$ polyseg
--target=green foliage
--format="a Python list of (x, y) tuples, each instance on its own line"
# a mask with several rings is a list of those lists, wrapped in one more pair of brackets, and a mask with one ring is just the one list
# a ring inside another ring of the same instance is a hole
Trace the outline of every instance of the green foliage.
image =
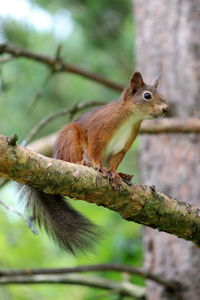
[[(108, 0), (97, 1), (87, 0), (61, 0), (55, 1), (43, 0), (31, 1), (37, 3), (52, 15), (63, 9), (69, 11), (74, 25), (69, 36), (61, 39), (50, 32), (42, 33), (29, 26), (11, 19), (5, 19), (2, 28), (5, 40), (17, 45), (39, 53), (44, 53), (53, 57), (60, 42), (62, 46), (61, 56), (67, 61), (102, 75), (125, 85), (133, 70), (132, 44), (133, 34), (131, 15), (131, 4), (129, 0), (122, 1)], [(74, 206), (102, 227), (105, 233), (102, 242), (98, 245), (96, 254), (75, 258), (59, 250), (43, 233), (36, 237), (26, 228), (23, 221), (18, 218), (12, 213), (7, 213), (1, 206), (0, 233), (0, 258), (1, 268), (63, 267), (76, 265), (109, 262), (125, 263), (140, 266), (142, 261), (140, 233), (139, 225), (124, 221), (115, 213), (82, 201), (73, 201)], [(17, 133), (21, 141), (40, 119), (55, 111), (65, 107), (69, 107), (78, 101), (100, 100), (109, 101), (118, 97), (118, 93), (78, 76), (70, 74), (59, 74), (51, 76), (50, 72), (41, 64), (24, 59), (16, 59), (1, 66), (0, 73), (1, 88), (0, 101), (0, 126), (2, 134), (9, 135)], [(104, 292), (83, 287), (79, 288), (72, 286), (49, 285), (37, 286), (30, 285), (18, 286), (14, 285), (0, 289), (0, 298), (19, 300), (50, 299), (93, 299)], [(121, 171), (135, 174), (135, 181), (138, 181), (136, 152), (132, 149), (120, 168)], [(49, 124), (37, 137), (56, 131), (67, 122), (68, 118), (64, 117)], [(0, 198), (16, 206), (15, 192), (13, 186), (9, 184), (0, 194)], [(120, 278), (119, 274), (100, 272), (99, 274), (116, 280)], [(118, 299), (112, 294), (107, 294), (99, 299)], [(134, 277), (134, 283), (142, 283), (141, 279)]]

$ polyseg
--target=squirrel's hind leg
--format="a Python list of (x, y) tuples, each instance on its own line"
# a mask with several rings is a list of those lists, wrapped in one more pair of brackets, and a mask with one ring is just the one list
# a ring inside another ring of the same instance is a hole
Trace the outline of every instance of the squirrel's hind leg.
[(55, 158), (66, 161), (74, 163), (80, 163), (83, 159), (84, 139), (84, 135), (82, 130), (78, 124), (74, 122), (69, 124), (62, 129), (57, 139), (55, 147), (54, 156)]

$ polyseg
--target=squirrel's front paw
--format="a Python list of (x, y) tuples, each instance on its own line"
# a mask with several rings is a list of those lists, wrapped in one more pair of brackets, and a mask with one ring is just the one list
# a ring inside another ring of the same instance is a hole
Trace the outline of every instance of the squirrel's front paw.
[(109, 174), (110, 172), (110, 177), (111, 185), (114, 190), (119, 190), (122, 183), (122, 180), (119, 174), (115, 172), (110, 171)]
[(95, 170), (100, 172), (102, 174), (103, 178), (110, 178), (110, 174), (107, 168), (100, 166), (95, 166), (94, 168)]
[(80, 164), (84, 166), (91, 167), (93, 166), (91, 162), (87, 160), (82, 160), (81, 159)]

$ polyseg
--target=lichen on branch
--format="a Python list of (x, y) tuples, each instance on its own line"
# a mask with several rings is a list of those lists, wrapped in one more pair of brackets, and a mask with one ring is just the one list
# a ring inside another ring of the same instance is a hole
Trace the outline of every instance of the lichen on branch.
[(124, 182), (119, 191), (114, 191), (111, 186), (108, 180), (103, 178), (100, 173), (91, 168), (46, 157), (42, 155), (20, 146), (9, 145), (8, 140), (5, 136), (0, 135), (0, 176), (6, 178), (40, 189), (48, 193), (58, 193), (74, 199), (80, 199), (100, 205), (117, 212), (125, 219), (149, 226), (153, 228), (170, 233), (182, 238), (193, 242), (200, 247), (200, 209), (167, 196), (156, 191), (155, 187), (136, 184), (128, 187)]

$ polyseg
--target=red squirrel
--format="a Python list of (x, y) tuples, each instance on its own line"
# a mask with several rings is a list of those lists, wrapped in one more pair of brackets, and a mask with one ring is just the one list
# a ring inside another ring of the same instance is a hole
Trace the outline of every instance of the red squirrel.
[[(54, 158), (60, 159), (69, 162), (81, 164), (93, 167), (101, 172), (103, 177), (109, 177), (113, 189), (119, 189), (122, 181), (129, 182), (132, 176), (116, 172), (118, 166), (136, 138), (139, 131), (142, 120), (156, 118), (161, 116), (167, 111), (168, 107), (164, 98), (157, 90), (158, 79), (151, 86), (144, 83), (142, 76), (139, 72), (135, 72), (131, 78), (129, 85), (122, 93), (118, 100), (114, 101), (102, 106), (93, 109), (64, 127), (60, 132), (55, 145)], [(98, 231), (97, 226), (93, 224), (87, 219), (68, 204), (64, 198), (60, 195), (48, 194), (26, 186), (26, 192), (27, 206), (32, 212), (33, 218), (39, 225), (44, 227), (62, 249), (67, 250), (73, 253), (91, 248), (94, 241), (98, 235)]]

